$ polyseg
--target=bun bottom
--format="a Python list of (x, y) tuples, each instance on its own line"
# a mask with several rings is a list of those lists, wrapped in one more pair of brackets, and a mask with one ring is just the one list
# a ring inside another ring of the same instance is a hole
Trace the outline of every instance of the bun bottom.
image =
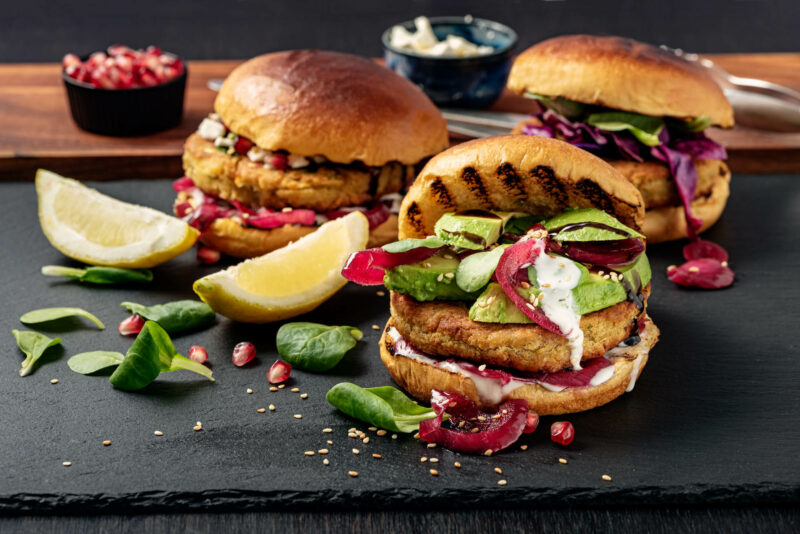
[[(641, 374), (648, 360), (649, 352), (658, 340), (659, 331), (652, 321), (647, 321), (645, 329), (640, 333), (641, 339), (639, 344), (622, 349), (614, 349), (605, 356), (613, 363), (614, 373), (606, 382), (595, 386), (568, 388), (561, 391), (552, 391), (536, 383), (526, 383), (509, 391), (503, 398), (525, 399), (530, 409), (541, 415), (555, 415), (585, 411), (605, 404), (625, 393)], [(396, 383), (414, 397), (429, 403), (432, 389), (437, 389), (462, 394), (483, 407), (492, 405), (481, 394), (481, 387), (466, 373), (461, 373), (441, 368), (434, 363), (392, 354), (392, 339), (387, 332), (393, 325), (393, 319), (389, 319), (379, 343), (381, 360)]]
[[(268, 229), (247, 228), (230, 219), (216, 219), (200, 239), (203, 243), (227, 255), (239, 258), (250, 258), (260, 256), (272, 251), (283, 247), (316, 230), (318, 227), (298, 226), (294, 225)], [(376, 247), (397, 240), (397, 230), (398, 220), (397, 215), (392, 214), (385, 222), (370, 231), (368, 247)]]
[[(648, 244), (687, 238), (687, 229), (683, 206), (669, 206), (646, 210), (646, 218), (641, 232), (645, 234)], [(730, 192), (730, 173), (716, 178), (709, 193), (704, 196), (695, 198), (691, 205), (693, 216), (700, 218), (703, 222), (699, 232), (704, 232), (719, 220), (725, 208)]]

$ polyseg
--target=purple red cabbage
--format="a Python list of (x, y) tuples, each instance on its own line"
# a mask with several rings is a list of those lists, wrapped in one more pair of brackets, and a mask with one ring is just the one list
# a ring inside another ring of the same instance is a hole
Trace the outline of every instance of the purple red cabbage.
[(571, 121), (552, 110), (548, 109), (542, 112), (532, 115), (542, 124), (538, 125), (524, 125), (521, 133), (543, 137), (558, 138), (606, 159), (617, 158), (639, 162), (648, 161), (659, 161), (667, 164), (673, 177), (683, 205), (687, 223), (687, 232), (691, 240), (695, 239), (702, 222), (691, 214), (691, 205), (697, 185), (697, 174), (693, 159), (726, 159), (727, 155), (725, 149), (702, 133), (689, 133), (670, 131), (667, 124), (659, 134), (660, 145), (653, 147), (644, 146), (628, 134), (608, 131), (577, 121)]

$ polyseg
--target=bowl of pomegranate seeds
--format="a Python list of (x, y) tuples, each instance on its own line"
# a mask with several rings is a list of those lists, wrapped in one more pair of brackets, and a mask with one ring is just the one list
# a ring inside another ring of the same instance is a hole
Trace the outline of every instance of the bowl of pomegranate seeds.
[(95, 133), (118, 136), (142, 135), (167, 129), (178, 125), (182, 117), (187, 68), (180, 58), (155, 46), (144, 49), (134, 49), (121, 45), (112, 45), (105, 51), (99, 51), (83, 57), (71, 53), (65, 55), (62, 61), (62, 73), (73, 118), (80, 128)]

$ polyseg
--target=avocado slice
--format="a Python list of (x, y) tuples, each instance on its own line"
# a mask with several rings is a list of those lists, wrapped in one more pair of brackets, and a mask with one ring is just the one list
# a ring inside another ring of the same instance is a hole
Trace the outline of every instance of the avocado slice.
[(445, 213), (436, 223), (434, 229), (437, 236), (452, 246), (474, 250), (481, 250), (496, 242), (501, 234), (506, 219), (496, 214), (487, 211), (477, 210), (470, 210), (454, 213)]
[(651, 271), (648, 259), (644, 253), (632, 265), (616, 270), (629, 280), (623, 282), (607, 279), (595, 273), (591, 273), (577, 286), (572, 291), (576, 312), (583, 315), (606, 308), (626, 300), (628, 283), (634, 283), (633, 287), (638, 290), (649, 282), (651, 277)]
[[(513, 323), (528, 324), (533, 322), (522, 312), (518, 309), (505, 293), (502, 288), (498, 283), (493, 282), (489, 284), (469, 310), (469, 317), (472, 321), (491, 323), (501, 323), (508, 324)], [(538, 295), (538, 290), (532, 287), (527, 290), (522, 290), (523, 294), (529, 299), (530, 294)]]
[(645, 236), (622, 224), (610, 215), (603, 211), (591, 208), (583, 209), (568, 210), (555, 217), (548, 220), (543, 223), (548, 232), (558, 231), (554, 239), (558, 241), (603, 241), (627, 239), (633, 237), (644, 238)]
[(419, 301), (444, 300), (474, 300), (480, 292), (468, 292), (463, 290), (457, 285), (455, 277), (460, 261), (451, 253), (444, 252), (433, 256), (423, 261), (411, 264), (398, 266), (386, 271), (384, 278), (384, 284), (389, 290), (408, 295)]
[(511, 245), (501, 245), (489, 251), (474, 253), (461, 260), (456, 272), (456, 282), (461, 289), (468, 292), (481, 290), (489, 282), (497, 267), (500, 259), (504, 251)]

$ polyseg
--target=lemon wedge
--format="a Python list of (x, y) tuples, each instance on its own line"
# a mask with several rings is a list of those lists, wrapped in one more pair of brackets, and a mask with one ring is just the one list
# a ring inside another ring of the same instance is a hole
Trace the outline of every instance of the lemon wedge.
[(39, 207), (39, 219), (42, 230), (52, 245), (66, 256), (89, 264), (127, 268), (149, 268), (164, 262), (184, 252), (193, 246), (199, 235), (198, 231), (179, 219), (150, 208), (126, 203), (107, 196), (76, 181), (39, 168), (35, 181)]
[(236, 321), (262, 323), (280, 320), (296, 316), (314, 309), (344, 286), (347, 282), (340, 273), (350, 254), (366, 247), (369, 235), (368, 219), (361, 212), (353, 212), (347, 215), (324, 224), (316, 231), (301, 238), (292, 244), (259, 257), (251, 259), (195, 281), (193, 288), (200, 298), (218, 313)]

